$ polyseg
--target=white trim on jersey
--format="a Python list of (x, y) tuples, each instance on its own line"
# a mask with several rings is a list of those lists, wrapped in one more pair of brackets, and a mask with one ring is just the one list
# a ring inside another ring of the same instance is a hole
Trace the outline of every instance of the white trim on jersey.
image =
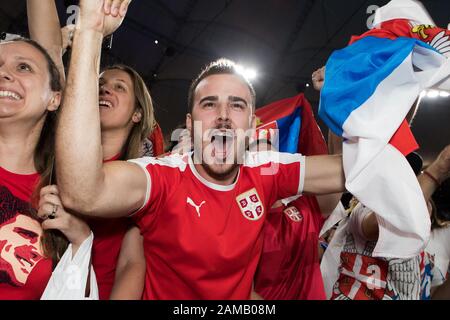
[(151, 183), (152, 183), (150, 174), (146, 168), (150, 164), (155, 165), (155, 164), (164, 166), (168, 166), (174, 168), (178, 168), (183, 172), (186, 168), (186, 163), (181, 155), (177, 154), (173, 154), (163, 158), (145, 157), (129, 160), (127, 161), (136, 164), (141, 168), (142, 168), (146, 176), (147, 183), (145, 199), (142, 206), (137, 210), (129, 215), (128, 217), (132, 216), (136, 213), (142, 210), (148, 203), (150, 199)]
[(305, 168), (306, 170), (305, 161), (305, 156), (298, 154), (285, 153), (274, 151), (260, 151), (258, 152), (248, 152), (245, 158), (245, 162), (244, 166), (249, 167), (256, 167), (268, 164), (268, 163), (283, 164), (290, 164), (300, 162), (300, 169), (298, 189), (297, 194), (302, 194), (304, 186), (305, 174)]
[(146, 193), (144, 201), (141, 207), (135, 211), (128, 215), (128, 217), (132, 217), (133, 216), (138, 212), (142, 210), (147, 204), (150, 198), (151, 182), (151, 178), (149, 173), (144, 166), (143, 166), (136, 160), (127, 160), (131, 163), (133, 163), (135, 164), (143, 170), (146, 177), (147, 184), (146, 185)]
[(193, 163), (192, 157), (192, 153), (191, 152), (188, 161), (189, 166), (192, 172), (199, 182), (212, 189), (218, 191), (223, 191), (221, 192), (229, 191), (233, 190), (236, 184), (239, 179), (240, 173), (240, 166), (239, 168), (238, 175), (233, 184), (229, 185), (221, 185), (213, 183), (208, 181), (199, 174), (195, 167)]
[(301, 156), (300, 161), (300, 166), (299, 185), (298, 194), (302, 194), (304, 189), (305, 178), (306, 172), (306, 158), (305, 156)]
[[(208, 181), (199, 174), (193, 163), (192, 156), (193, 152), (192, 152), (181, 155), (177, 154), (170, 155), (162, 158), (146, 157), (130, 160), (127, 161), (137, 164), (144, 170), (147, 180), (147, 187), (145, 200), (142, 206), (135, 212), (128, 216), (131, 216), (138, 212), (147, 205), (150, 198), (151, 186), (151, 177), (147, 169), (148, 164), (166, 166), (173, 168), (177, 168), (182, 172), (186, 171), (188, 164), (192, 172), (199, 182), (212, 189), (218, 191), (232, 191), (239, 179), (241, 167), (239, 169), (238, 176), (233, 184), (229, 185), (219, 185)], [(274, 151), (262, 151), (260, 152), (247, 152), (243, 166), (252, 168), (260, 166), (270, 163), (289, 164), (297, 162), (300, 162), (300, 167), (299, 182), (297, 194), (301, 194), (304, 186), (305, 172), (305, 156), (298, 154), (282, 153)]]
[(300, 194), (296, 195), (295, 195), (281, 200), (281, 201), (285, 207), (286, 206), (290, 204), (290, 203), (298, 199), (303, 196)]

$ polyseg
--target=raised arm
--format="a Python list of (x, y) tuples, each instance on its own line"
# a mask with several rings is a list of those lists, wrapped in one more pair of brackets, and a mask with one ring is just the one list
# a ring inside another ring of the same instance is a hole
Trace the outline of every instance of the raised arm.
[[(422, 173), (418, 177), (419, 184), (424, 195), (425, 201), (428, 202), (433, 194), (441, 183), (446, 179), (450, 177), (450, 144), (445, 148), (444, 148), (432, 164)], [(376, 215), (372, 212), (366, 216), (362, 222), (362, 232), (367, 239), (373, 241), (378, 239), (379, 230)]]
[[(316, 197), (321, 212), (324, 217), (328, 217), (333, 211), (336, 207), (340, 200), (342, 196), (342, 191), (337, 193), (330, 194), (324, 195), (320, 195)], [(328, 130), (328, 148), (329, 154), (335, 155), (342, 154), (342, 138), (336, 135), (330, 130)], [(313, 86), (316, 90), (320, 92), (323, 86), (325, 78), (325, 67), (322, 67), (314, 72), (312, 75), (312, 80)]]
[(345, 189), (345, 179), (343, 170), (342, 155), (323, 155), (319, 156), (312, 156), (306, 157), (305, 168), (306, 166), (305, 174), (304, 187), (303, 191), (306, 193), (318, 195), (337, 193), (343, 192)]
[(437, 188), (442, 182), (450, 177), (450, 144), (442, 150), (435, 160), (418, 178), (420, 185), (426, 201), (428, 201), (431, 197)]
[(38, 42), (41, 46), (45, 48), (57, 66), (64, 83), (65, 77), (64, 66), (62, 61), (63, 49), (63, 39), (62, 39), (60, 23), (56, 7), (54, 0), (27, 0), (27, 13), (30, 38)]
[[(343, 192), (334, 193), (325, 195), (319, 195), (316, 197), (323, 217), (327, 218), (333, 211), (336, 207), (340, 200), (342, 196)], [(334, 155), (338, 155), (342, 154), (342, 138), (335, 135), (329, 129), (328, 138), (328, 149), (330, 154)]]
[[(93, 216), (115, 217), (124, 216), (140, 207), (143, 203), (146, 192), (146, 178), (144, 172), (135, 164), (124, 162), (114, 162), (103, 165), (100, 121), (98, 101), (99, 97), (98, 83), (102, 36), (109, 33), (120, 25), (127, 8), (128, 0), (120, 2), (122, 6), (120, 10), (121, 14), (114, 10), (116, 17), (106, 16), (103, 1), (81, 0), (80, 5), (80, 14), (73, 41), (72, 53), (63, 106), (61, 111), (56, 134), (56, 169), (61, 198), (65, 207), (78, 212)], [(119, 2), (114, 1), (114, 6)]]

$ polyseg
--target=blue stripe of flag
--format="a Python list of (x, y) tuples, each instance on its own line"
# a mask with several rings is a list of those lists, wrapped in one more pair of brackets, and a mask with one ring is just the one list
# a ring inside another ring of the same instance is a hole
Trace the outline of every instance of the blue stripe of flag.
[(297, 107), (294, 112), (287, 116), (276, 120), (279, 131), (279, 151), (282, 152), (296, 153), (297, 151), (298, 145), (301, 126), (301, 107)]
[(401, 37), (394, 40), (372, 37), (364, 38), (345, 48), (334, 52), (329, 59), (326, 65), (326, 80), (321, 92), (319, 108), (319, 116), (336, 135), (342, 136), (344, 123), (352, 112), (359, 107), (372, 96), (381, 82), (386, 78), (404, 61), (417, 45), (435, 50), (425, 43), (416, 39)]

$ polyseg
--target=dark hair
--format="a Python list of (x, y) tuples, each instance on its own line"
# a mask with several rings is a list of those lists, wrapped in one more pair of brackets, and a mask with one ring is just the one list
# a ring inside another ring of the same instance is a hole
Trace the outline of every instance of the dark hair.
[(109, 66), (103, 69), (102, 72), (110, 70), (120, 70), (126, 72), (130, 77), (133, 83), (133, 91), (135, 98), (135, 108), (140, 110), (142, 116), (140, 121), (133, 126), (123, 147), (120, 159), (125, 160), (141, 157), (142, 145), (144, 141), (155, 128), (156, 124), (153, 105), (150, 93), (142, 77), (131, 67), (119, 64), (117, 65)]
[[(34, 191), (32, 198), (33, 205), (37, 206), (39, 200), (39, 196), (41, 188), (49, 184), (51, 180), (52, 171), (54, 160), (55, 140), (54, 142), (57, 113), (57, 111), (47, 111), (46, 119), (42, 128), (39, 140), (35, 148), (34, 155), (34, 161), (35, 167), (40, 176), (39, 182)], [(45, 255), (53, 260), (55, 266), (68, 246), (68, 241), (59, 230), (46, 230), (43, 234), (42, 242)], [(42, 54), (47, 62), (49, 77), (49, 86), (52, 91), (57, 92), (62, 91), (61, 75), (55, 63), (45, 49), (34, 40), (23, 38), (17, 38), (8, 42), (22, 42), (32, 46)]]
[(0, 192), (3, 201), (11, 203), (6, 210), (2, 210), (0, 217), (0, 227), (17, 216), (17, 214), (21, 214), (27, 216), (31, 218), (35, 217), (35, 209), (33, 209), (29, 203), (21, 199), (17, 198), (13, 196), (8, 188), (4, 186), (0, 186)]
[(422, 170), (423, 164), (423, 160), (421, 156), (416, 152), (410, 152), (406, 157), (406, 159), (410, 165), (414, 172), (416, 176), (418, 176)]
[(189, 112), (192, 112), (194, 100), (195, 91), (198, 85), (201, 81), (209, 76), (213, 75), (228, 74), (238, 76), (248, 87), (250, 91), (252, 99), (252, 106), (254, 110), (256, 103), (256, 94), (254, 89), (250, 81), (239, 72), (236, 63), (228, 59), (222, 58), (212, 62), (206, 66), (192, 83), (189, 89), (188, 96), (188, 108)]

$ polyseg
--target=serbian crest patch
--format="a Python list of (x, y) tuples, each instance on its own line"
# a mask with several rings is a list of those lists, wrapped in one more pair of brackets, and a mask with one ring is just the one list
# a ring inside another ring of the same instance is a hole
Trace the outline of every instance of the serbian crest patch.
[(303, 216), (295, 206), (291, 206), (283, 210), (286, 215), (292, 220), (295, 222), (299, 222), (303, 220)]
[(255, 188), (253, 188), (236, 197), (236, 200), (241, 211), (244, 217), (249, 220), (254, 221), (259, 220), (263, 216), (264, 212), (264, 207), (258, 194)]

